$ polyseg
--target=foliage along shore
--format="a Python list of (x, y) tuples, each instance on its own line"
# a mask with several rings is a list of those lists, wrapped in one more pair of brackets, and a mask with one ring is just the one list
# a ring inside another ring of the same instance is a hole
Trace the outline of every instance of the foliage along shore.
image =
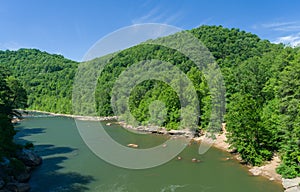
[(13, 123), (17, 121), (21, 114), (13, 108), (26, 107), (27, 97), (26, 92), (19, 81), (7, 70), (0, 65), (0, 192), (16, 192), (14, 191), (22, 192), (26, 192), (30, 191), (30, 186), (28, 183), (33, 169), (41, 164), (43, 159), (34, 153), (32, 143), (27, 143), (24, 145), (19, 144), (14, 142), (14, 137), (16, 133)]

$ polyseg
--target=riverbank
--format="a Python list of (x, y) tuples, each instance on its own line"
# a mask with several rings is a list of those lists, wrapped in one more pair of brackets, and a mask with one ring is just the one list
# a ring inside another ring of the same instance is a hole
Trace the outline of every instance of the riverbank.
[[(173, 130), (167, 131), (166, 128), (155, 126), (142, 126), (134, 127), (123, 122), (117, 122), (118, 124), (127, 129), (133, 130), (139, 132), (146, 132), (156, 134), (167, 134), (175, 136), (184, 136), (188, 138), (193, 142), (202, 143), (213, 143), (212, 146), (218, 149), (226, 151), (232, 153), (234, 158), (241, 162), (243, 162), (241, 158), (238, 154), (234, 154), (232, 149), (230, 149), (230, 145), (227, 141), (226, 132), (225, 127), (223, 132), (215, 135), (217, 137), (213, 140), (205, 136), (205, 132), (200, 135), (195, 134), (191, 131), (187, 129), (179, 130)], [(265, 164), (261, 166), (255, 166), (245, 165), (248, 167), (249, 173), (255, 176), (262, 176), (267, 178), (272, 181), (279, 182), (277, 183), (282, 183), (282, 177), (276, 172), (276, 168), (280, 165), (280, 158), (276, 154), (271, 161), (265, 162)]]
[[(265, 164), (261, 166), (254, 166), (246, 165), (249, 169), (249, 171), (252, 175), (257, 176), (262, 176), (267, 178), (272, 181), (278, 182), (282, 183), (282, 179), (281, 175), (276, 172), (276, 168), (279, 166), (281, 161), (277, 154), (276, 153), (271, 161), (269, 161), (265, 162)], [(216, 134), (216, 138), (214, 141), (213, 146), (219, 149), (224, 150), (230, 153), (233, 153), (233, 151), (234, 150), (230, 149), (230, 144), (225, 141), (227, 141), (226, 132), (224, 132), (217, 135)], [(242, 162), (242, 160), (238, 153), (237, 155), (235, 152), (234, 157), (235, 158), (241, 162)], [(201, 136), (200, 139), (201, 141)]]
[(85, 116), (77, 115), (67, 114), (55, 113), (43, 111), (37, 110), (21, 110), (19, 109), (17, 110), (23, 114), (24, 114), (32, 112), (41, 113), (54, 116), (59, 116), (75, 118), (79, 120), (92, 121), (104, 121), (113, 120), (117, 120), (118, 118), (117, 116), (97, 117), (99, 116)]
[[(125, 128), (133, 130), (139, 132), (145, 132), (153, 134), (167, 134), (175, 136), (179, 135), (187, 137), (192, 141), (197, 142), (206, 142), (207, 140), (203, 133), (199, 136), (197, 136), (189, 130), (174, 130), (168, 131), (164, 128), (155, 126), (142, 126), (134, 127), (123, 122), (118, 121), (118, 117), (115, 116), (111, 117), (104, 117), (84, 116), (76, 115), (60, 114), (52, 113), (41, 111), (33, 110), (28, 112), (35, 112), (44, 113), (55, 116), (62, 116), (75, 118), (79, 120), (91, 121), (95, 121), (116, 120), (117, 122), (115, 122)], [(248, 166), (249, 172), (253, 175), (260, 175), (265, 177), (273, 181), (283, 183), (280, 175), (276, 173), (276, 168), (280, 163), (280, 159), (276, 155), (271, 162), (265, 162), (265, 165), (258, 167), (252, 167)], [(232, 151), (228, 148), (231, 146), (227, 143), (226, 132), (224, 132), (217, 135), (216, 134), (216, 138), (213, 142), (213, 147), (230, 152)], [(240, 157), (236, 154), (233, 156), (240, 161), (241, 161)]]

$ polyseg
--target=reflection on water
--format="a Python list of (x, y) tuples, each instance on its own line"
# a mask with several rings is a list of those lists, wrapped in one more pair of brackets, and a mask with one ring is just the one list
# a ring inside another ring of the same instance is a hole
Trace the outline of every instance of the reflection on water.
[[(119, 168), (107, 163), (100, 159), (91, 152), (84, 143), (78, 133), (74, 120), (66, 117), (48, 117), (30, 118), (28, 117), (18, 125), (17, 141), (21, 142), (32, 141), (35, 145), (35, 149), (43, 158), (43, 165), (37, 168), (34, 172), (30, 182), (32, 186), (32, 192), (81, 192), (85, 191), (98, 192), (178, 192), (192, 192), (196, 191), (211, 192), (278, 192), (283, 191), (281, 185), (261, 177), (256, 177), (249, 175), (247, 169), (236, 161), (232, 159), (226, 160), (231, 155), (225, 152), (212, 148), (206, 153), (202, 155), (198, 155), (198, 146), (194, 144), (188, 147), (180, 153), (181, 160), (174, 159), (167, 163), (161, 166), (149, 169), (141, 170), (134, 170)], [(127, 131), (116, 125), (105, 127), (109, 134), (121, 144), (132, 143), (136, 143), (141, 146), (148, 147), (154, 146), (165, 141), (167, 137), (154, 135), (137, 135), (131, 132)], [(192, 163), (191, 158), (196, 158), (201, 161), (198, 163)], [(96, 122), (86, 122), (87, 126), (94, 124)]]

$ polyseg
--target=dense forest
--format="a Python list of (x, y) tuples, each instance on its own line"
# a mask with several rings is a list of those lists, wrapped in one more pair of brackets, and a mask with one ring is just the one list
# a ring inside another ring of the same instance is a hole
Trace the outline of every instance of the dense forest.
[[(300, 49), (288, 47), (281, 44), (273, 44), (266, 40), (262, 40), (256, 35), (235, 29), (228, 29), (221, 26), (203, 26), (188, 31), (202, 42), (213, 55), (223, 75), (226, 89), (226, 114), (223, 120), (227, 125), (229, 144), (238, 151), (245, 162), (254, 165), (260, 165), (267, 160), (271, 159), (276, 152), (280, 155), (282, 162), (277, 170), (283, 177), (290, 178), (300, 176)], [(0, 51), (0, 65), (8, 68), (14, 77), (20, 80), (28, 95), (28, 108), (59, 113), (72, 113), (72, 87), (78, 63), (66, 59), (59, 55), (53, 55), (34, 49), (21, 49), (17, 51)], [(178, 51), (162, 46), (151, 44), (150, 41), (117, 53), (108, 59), (99, 58), (86, 63), (96, 64), (105, 61), (106, 65), (99, 76), (95, 93), (95, 110), (98, 115), (104, 116), (113, 115), (113, 109), (111, 105), (113, 86), (122, 72), (136, 62), (146, 60), (158, 60), (170, 63), (177, 67), (188, 76), (196, 91), (199, 103), (200, 113), (197, 129), (207, 130), (210, 125), (210, 118), (213, 90), (209, 90), (205, 73), (197, 68), (190, 59)], [(162, 110), (164, 115), (159, 124), (169, 129), (178, 129), (181, 116), (181, 104), (177, 95), (168, 84), (155, 80), (147, 80), (139, 84), (130, 91), (129, 106), (132, 115), (142, 124), (149, 124), (154, 123), (151, 118), (154, 101), (162, 101), (166, 107)], [(89, 115), (88, 103), (82, 103), (82, 111)], [(87, 74), (91, 77), (98, 73), (86, 70)], [(166, 41), (170, 38), (176, 38), (176, 33), (175, 36), (161, 38)]]
[(27, 97), (26, 92), (21, 83), (11, 74), (9, 70), (0, 65), (0, 159), (4, 158), (9, 159), (10, 163), (9, 166), (16, 167), (20, 168), (25, 167), (23, 163), (15, 158), (17, 150), (22, 148), (23, 146), (14, 143), (13, 139), (16, 132), (13, 126), (12, 121), (14, 117), (19, 117), (20, 114), (13, 109), (18, 108), (25, 108), (27, 105)]
[(48, 111), (59, 113), (72, 113), (72, 108), (71, 101), (73, 80), (78, 63), (67, 59), (60, 55), (52, 55), (45, 52), (42, 52), (36, 49), (21, 49), (17, 51), (0, 51), (0, 61), (1, 65), (7, 67), (13, 74), (23, 85), (28, 95), (28, 105), (29, 109)]

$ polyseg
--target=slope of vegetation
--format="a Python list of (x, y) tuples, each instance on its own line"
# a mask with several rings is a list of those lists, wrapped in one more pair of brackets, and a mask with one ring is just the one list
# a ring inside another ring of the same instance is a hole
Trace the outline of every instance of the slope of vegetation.
[(2, 159), (2, 157), (13, 157), (18, 147), (13, 141), (13, 138), (16, 133), (12, 124), (12, 120), (14, 116), (18, 116), (18, 113), (12, 109), (22, 107), (22, 108), (26, 107), (27, 97), (26, 92), (22, 86), (16, 78), (12, 76), (10, 72), (6, 69), (0, 66), (0, 162)]
[(28, 103), (29, 109), (31, 109), (61, 113), (71, 113), (72, 109), (71, 102), (73, 78), (74, 78), (78, 63), (64, 58), (63, 56), (57, 55), (53, 55), (34, 49), (21, 49), (17, 51), (0, 51), (0, 62), (1, 66), (6, 66), (13, 74), (17, 78), (23, 83), (28, 95)]
[[(286, 177), (293, 177), (300, 176), (300, 67), (300, 49), (287, 47), (281, 44), (273, 44), (266, 40), (262, 40), (255, 35), (236, 29), (227, 29), (220, 26), (203, 26), (188, 31), (201, 41), (212, 53), (223, 74), (226, 88), (226, 112), (225, 121), (227, 125), (228, 136), (231, 146), (237, 150), (245, 161), (253, 165), (259, 165), (268, 160), (276, 153), (281, 155), (282, 163), (278, 169), (279, 173)], [(23, 84), (28, 94), (28, 104), (30, 109), (37, 109), (47, 111), (65, 113), (71, 113), (71, 97), (73, 80), (78, 63), (65, 59), (61, 56), (48, 54), (37, 50), (22, 49), (18, 51), (0, 51), (0, 64), (8, 67)], [(207, 81), (203, 72), (199, 70), (190, 59), (181, 53), (163, 46), (147, 44), (141, 44), (120, 52), (108, 60), (98, 80), (95, 96), (96, 110), (100, 116), (113, 115), (113, 109), (110, 105), (113, 85), (124, 70), (139, 61), (155, 59), (168, 62), (177, 67), (186, 74), (194, 85), (198, 98), (200, 110), (200, 116), (198, 124), (198, 129), (207, 129), (209, 122), (211, 98), (213, 91), (208, 89)], [(132, 115), (143, 124), (153, 123), (151, 116), (153, 108), (152, 103), (157, 100), (164, 103), (166, 109), (161, 109), (165, 115), (159, 124), (170, 129), (177, 129), (181, 119), (180, 102), (178, 96), (170, 86), (160, 81), (154, 80), (148, 80), (137, 85), (130, 93), (129, 105)], [(88, 111), (90, 103), (82, 103), (83, 108)], [(94, 64), (104, 60), (100, 58), (92, 61)]]

